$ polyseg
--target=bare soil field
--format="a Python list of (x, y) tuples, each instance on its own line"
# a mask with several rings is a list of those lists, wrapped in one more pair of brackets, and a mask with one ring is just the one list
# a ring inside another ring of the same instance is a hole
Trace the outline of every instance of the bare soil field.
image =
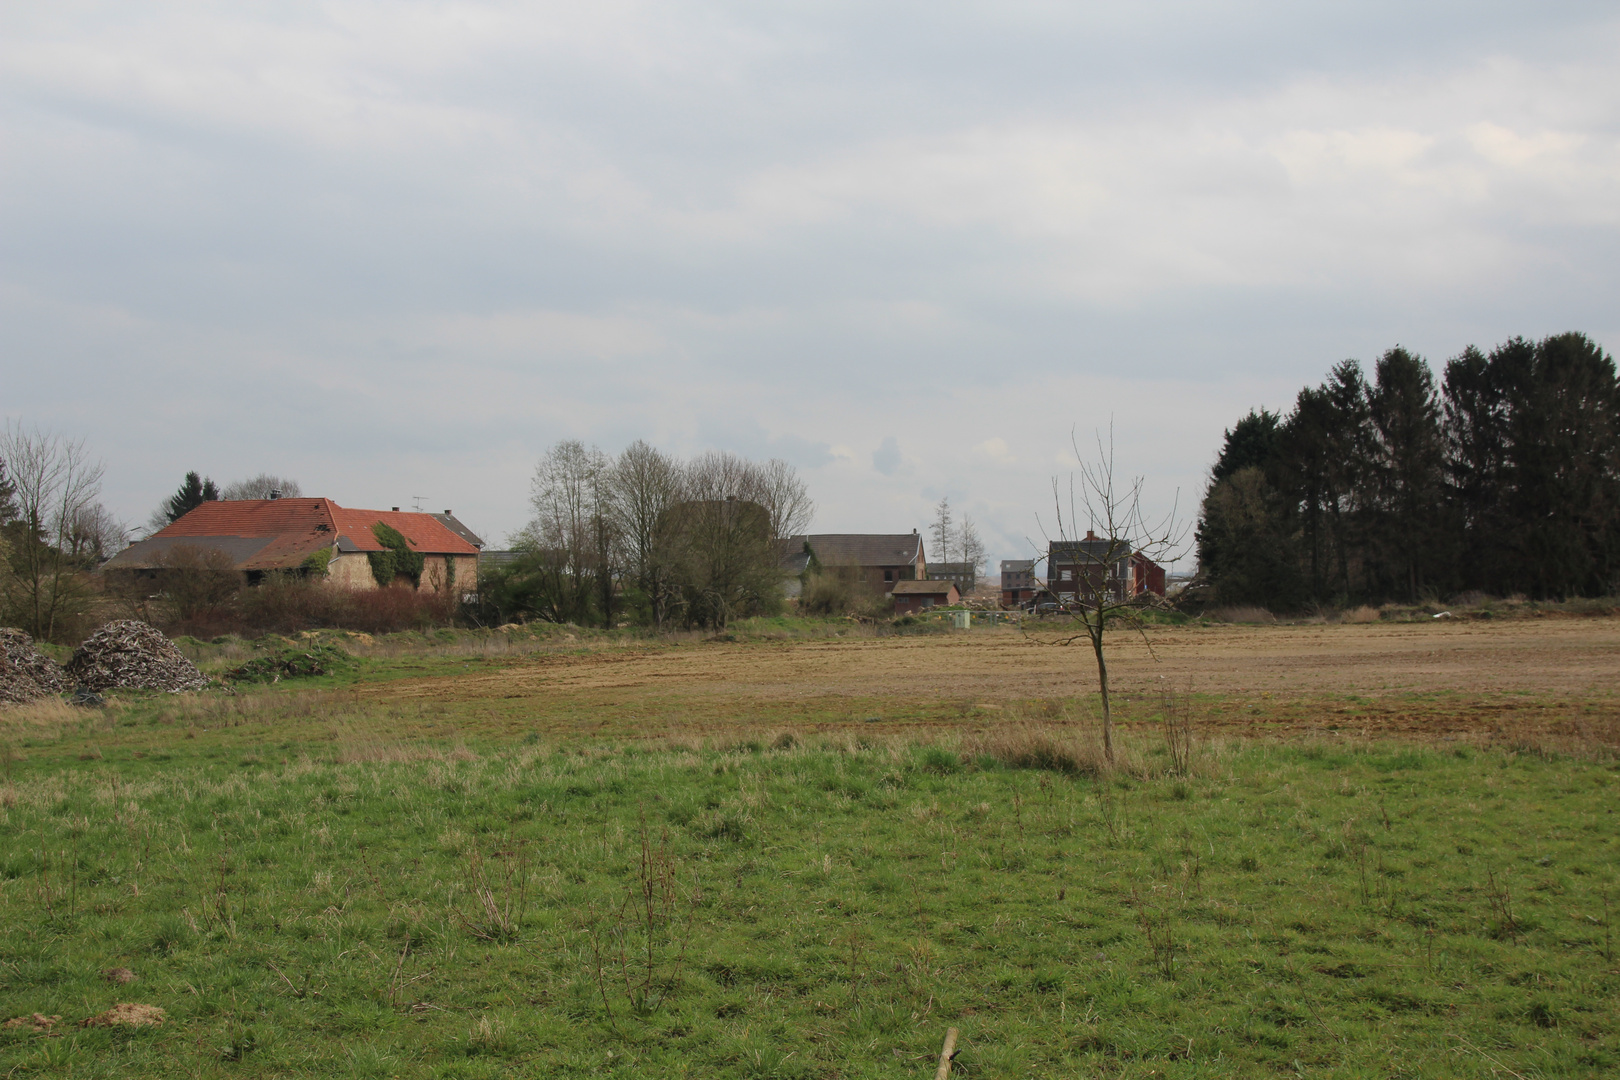
[[(367, 697), (486, 716), (506, 727), (516, 720), (543, 730), (655, 735), (734, 726), (978, 725), (1003, 710), (1062, 703), (1078, 717), (1093, 705), (1097, 683), (1094, 659), (1083, 641), (1064, 646), (1056, 633), (986, 628), (952, 635), (631, 647), (526, 658), (460, 674), (376, 684), (359, 692)], [(1341, 730), (1376, 735), (1454, 736), (1459, 733), (1579, 735), (1620, 742), (1620, 619), (1561, 619), (1402, 624), (1157, 628), (1145, 640), (1123, 632), (1114, 636), (1109, 652), (1111, 680), (1124, 719), (1147, 719), (1167, 688), (1197, 703), (1200, 721), (1210, 726), (1287, 732)]]

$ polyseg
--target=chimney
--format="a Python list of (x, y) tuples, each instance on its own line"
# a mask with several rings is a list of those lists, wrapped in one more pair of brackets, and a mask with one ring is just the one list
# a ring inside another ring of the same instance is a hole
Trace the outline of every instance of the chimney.
[(449, 517), (453, 516), (453, 511), (447, 508), (443, 513), (444, 516)]
[(400, 511), (400, 507), (396, 506), (391, 508), (392, 512), (396, 512), (396, 513)]
[(1092, 530), (1088, 529), (1085, 539), (1088, 541), (1094, 541), (1098, 539)]
[(269, 500), (277, 500), (281, 498), (283, 492), (278, 488), (272, 488), (269, 492)]

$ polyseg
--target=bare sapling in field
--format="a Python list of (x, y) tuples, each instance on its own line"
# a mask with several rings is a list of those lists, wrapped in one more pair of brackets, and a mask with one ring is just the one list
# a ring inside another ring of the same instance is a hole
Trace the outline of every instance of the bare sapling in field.
[(510, 836), (506, 845), (495, 852), (493, 868), (476, 848), (468, 852), (467, 881), (474, 903), (471, 915), (459, 908), (455, 912), (456, 919), (467, 931), (480, 940), (506, 943), (516, 939), (527, 907), (530, 863), (527, 847)]
[(1158, 694), (1161, 731), (1170, 762), (1170, 770), (1175, 775), (1184, 777), (1190, 775), (1195, 748), (1195, 743), (1190, 696), (1178, 692), (1174, 687), (1167, 687)]
[[(1037, 554), (1037, 561), (1048, 560), (1048, 585), (1064, 618), (1079, 631), (1056, 639), (1054, 645), (1088, 644), (1097, 665), (1104, 753), (1110, 765), (1116, 764), (1109, 680), (1105, 644), (1109, 629), (1120, 624), (1138, 633), (1156, 660), (1141, 612), (1163, 600), (1138, 585), (1131, 561), (1144, 558), (1162, 566), (1179, 558), (1184, 551), (1187, 528), (1178, 523), (1174, 504), (1163, 517), (1150, 520), (1143, 503), (1143, 477), (1117, 482), (1112, 437), (1106, 447), (1098, 435), (1096, 460), (1088, 464), (1071, 437), (1075, 458), (1081, 462), (1078, 474), (1071, 474), (1066, 495), (1054, 477), (1055, 536), (1048, 534), (1049, 552)], [(1056, 560), (1065, 564), (1060, 570), (1050, 564)]]
[(639, 857), (633, 882), (627, 883), (622, 900), (604, 917), (597, 918), (591, 929), (595, 980), (610, 1023), (614, 1017), (613, 997), (622, 997), (632, 1014), (645, 1016), (657, 1011), (677, 987), (688, 949), (701, 890), (695, 879), (683, 885), (670, 846), (667, 828), (654, 843), (642, 816)]

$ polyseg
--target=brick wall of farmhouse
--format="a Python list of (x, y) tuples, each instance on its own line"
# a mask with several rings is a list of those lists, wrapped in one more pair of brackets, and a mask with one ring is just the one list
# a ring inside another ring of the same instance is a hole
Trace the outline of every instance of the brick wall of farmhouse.
[(332, 584), (353, 589), (372, 589), (378, 587), (372, 574), (367, 556), (363, 553), (351, 553), (334, 556), (328, 564), (327, 580)]
[[(435, 592), (443, 590), (448, 582), (447, 561), (453, 560), (455, 564), (454, 588), (459, 593), (475, 591), (477, 583), (477, 555), (425, 555), (422, 574), (418, 586), (418, 591)], [(378, 587), (365, 553), (351, 553), (336, 556), (329, 562), (327, 579), (331, 584), (354, 589), (372, 589)], [(396, 578), (396, 582), (404, 582), (409, 579)]]
[(424, 559), (424, 566), (419, 585), (419, 591), (430, 592), (442, 591), (450, 581), (447, 564), (454, 562), (453, 587), (458, 594), (475, 591), (477, 584), (477, 555), (427, 555)]

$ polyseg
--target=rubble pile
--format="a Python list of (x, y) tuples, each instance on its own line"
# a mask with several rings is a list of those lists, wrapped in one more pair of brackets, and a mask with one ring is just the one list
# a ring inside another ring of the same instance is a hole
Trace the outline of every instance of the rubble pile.
[(59, 693), (65, 688), (62, 670), (58, 664), (36, 648), (32, 638), (23, 630), (0, 626), (0, 652), (12, 665), (26, 673), (44, 692)]
[(54, 661), (38, 651), (29, 635), (20, 630), (0, 627), (0, 704), (23, 704), (60, 692), (63, 687), (62, 671)]
[(106, 624), (78, 647), (65, 667), (66, 675), (79, 686), (95, 691), (110, 689), (150, 689), (171, 692), (200, 689), (209, 681), (162, 633), (144, 622), (122, 619)]

